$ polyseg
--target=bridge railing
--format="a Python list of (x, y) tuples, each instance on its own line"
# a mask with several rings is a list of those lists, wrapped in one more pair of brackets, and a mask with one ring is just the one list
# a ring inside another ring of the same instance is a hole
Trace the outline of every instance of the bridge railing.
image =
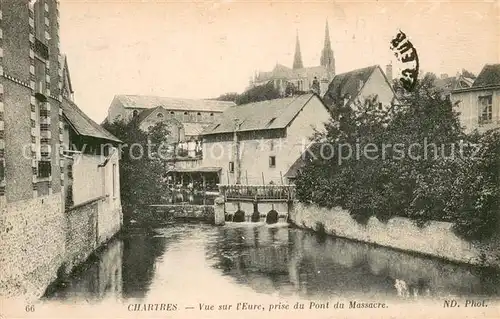
[(295, 185), (252, 185), (230, 184), (219, 184), (219, 191), (220, 195), (224, 196), (226, 200), (235, 200), (239, 199), (254, 200), (295, 200)]

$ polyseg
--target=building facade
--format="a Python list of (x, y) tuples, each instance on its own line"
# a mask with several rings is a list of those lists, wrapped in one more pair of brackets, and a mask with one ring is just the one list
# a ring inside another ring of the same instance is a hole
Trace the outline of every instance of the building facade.
[(321, 52), (320, 65), (312, 67), (304, 67), (302, 59), (299, 37), (297, 33), (296, 40), (296, 45), (293, 64), (292, 68), (277, 63), (274, 69), (268, 72), (260, 72), (255, 75), (250, 82), (250, 88), (272, 82), (274, 87), (280, 91), (281, 95), (288, 95), (287, 92), (290, 87), (292, 91), (307, 92), (312, 91), (321, 96), (323, 96), (331, 80), (335, 74), (335, 60), (333, 51), (331, 46), (331, 42), (329, 32), (328, 22), (326, 22), (325, 31), (325, 36), (323, 48)]
[(201, 169), (219, 169), (219, 183), (228, 184), (289, 184), (285, 176), (292, 165), (301, 155), (310, 143), (309, 139), (315, 131), (324, 129), (324, 123), (328, 121), (330, 114), (320, 98), (316, 94), (311, 93), (298, 96), (271, 100), (236, 106), (227, 110), (219, 121), (205, 130), (203, 134), (203, 156)]
[(0, 5), (0, 211), (2, 239), (0, 246), (1, 265), (0, 290), (2, 294), (24, 294), (28, 292), (37, 295), (42, 287), (55, 278), (56, 272), (64, 258), (64, 216), (61, 192), (64, 184), (59, 151), (59, 146), (62, 140), (62, 100), (61, 89), (62, 69), (59, 34), (59, 3), (55, 0), (1, 0)]
[(108, 122), (121, 121), (127, 123), (134, 119), (138, 120), (141, 129), (146, 132), (158, 122), (162, 122), (167, 125), (170, 132), (168, 139), (189, 157), (195, 157), (201, 150), (201, 141), (200, 134), (206, 126), (218, 120), (227, 108), (236, 105), (232, 102), (212, 100), (194, 99), (185, 99), (150, 96), (130, 95), (116, 95), (113, 100), (108, 110), (108, 115), (106, 119)]
[[(71, 98), (72, 90), (65, 60), (60, 53), (59, 22), (59, 0), (0, 0), (0, 229), (1, 234), (0, 249), (0, 296), (5, 297), (21, 296), (28, 300), (41, 297), (49, 284), (65, 271), (70, 271), (75, 263), (82, 262), (101, 243), (116, 231), (116, 214), (99, 214), (99, 206), (106, 207), (106, 202), (91, 203), (89, 185), (97, 175), (98, 166), (87, 165), (88, 159), (82, 159), (81, 170), (76, 172), (79, 176), (72, 181), (76, 196), (71, 209), (65, 209), (65, 195), (68, 188), (69, 174), (65, 171), (69, 138), (64, 129), (67, 122), (65, 108), (66, 98)], [(99, 130), (94, 122), (86, 122), (85, 126), (100, 132), (106, 141), (115, 138)], [(101, 175), (108, 180), (113, 171), (107, 167), (101, 170)], [(107, 206), (114, 211), (118, 211), (120, 207), (116, 202)], [(118, 165), (117, 158), (109, 158), (109, 165)], [(89, 229), (95, 229), (96, 237), (89, 236)], [(102, 223), (100, 229), (93, 228), (96, 222)]]
[(458, 110), (461, 123), (467, 133), (476, 130), (481, 132), (500, 127), (500, 64), (486, 64), (471, 86), (466, 88), (457, 88), (451, 92), (451, 101), (458, 106)]
[(323, 98), (324, 103), (330, 110), (338, 106), (355, 105), (358, 103), (363, 103), (368, 98), (377, 103), (379, 108), (386, 108), (396, 102), (396, 95), (392, 86), (380, 66), (376, 65), (354, 70), (344, 73), (335, 75), (328, 87), (328, 89)]

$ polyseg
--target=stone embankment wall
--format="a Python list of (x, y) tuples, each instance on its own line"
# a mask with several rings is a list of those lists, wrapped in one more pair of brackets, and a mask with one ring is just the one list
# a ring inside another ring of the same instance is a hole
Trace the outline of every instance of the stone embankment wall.
[(51, 282), (56, 279), (58, 270), (65, 258), (65, 215), (62, 209), (61, 193), (9, 203), (0, 203), (0, 295), (9, 297), (22, 296), (28, 299), (40, 297)]
[(457, 236), (452, 230), (453, 223), (432, 221), (428, 225), (421, 228), (417, 226), (409, 218), (396, 217), (391, 219), (386, 223), (380, 222), (376, 217), (371, 217), (366, 225), (362, 225), (354, 220), (347, 211), (338, 208), (328, 209), (296, 202), (290, 212), (289, 220), (299, 227), (316, 229), (319, 222), (323, 225), (327, 234), (407, 251), (415, 252), (458, 262), (484, 266), (500, 267), (500, 235), (493, 238), (489, 242), (477, 243), (469, 242)]
[(111, 199), (104, 197), (95, 199), (81, 204), (64, 211), (62, 207), (61, 193), (13, 203), (0, 203), (0, 296), (11, 297), (22, 297), (28, 299), (36, 299), (43, 295), (47, 287), (61, 275), (68, 275), (74, 267), (83, 262), (100, 246), (115, 234), (121, 227), (121, 210), (111, 209), (105, 202)]

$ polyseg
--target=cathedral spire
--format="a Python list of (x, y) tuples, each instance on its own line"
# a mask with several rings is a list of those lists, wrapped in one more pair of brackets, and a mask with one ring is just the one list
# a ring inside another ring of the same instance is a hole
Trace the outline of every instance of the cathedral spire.
[(302, 56), (301, 55), (299, 38), (298, 31), (297, 29), (296, 41), (296, 45), (294, 58), (293, 65), (293, 69), (296, 69), (303, 68)]
[(329, 32), (328, 20), (326, 20), (325, 30), (325, 34), (324, 47), (322, 51), (320, 63), (322, 67), (323, 66), (333, 73), (335, 73), (335, 60), (332, 48), (331, 49), (331, 44)]

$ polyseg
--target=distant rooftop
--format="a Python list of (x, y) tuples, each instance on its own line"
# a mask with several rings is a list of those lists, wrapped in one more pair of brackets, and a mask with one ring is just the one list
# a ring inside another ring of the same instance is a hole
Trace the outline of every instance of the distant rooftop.
[(196, 111), (219, 112), (223, 112), (227, 107), (234, 106), (234, 102), (223, 101), (203, 99), (192, 99), (176, 98), (152, 96), (140, 95), (116, 95), (114, 100), (118, 100), (125, 108), (155, 108), (159, 106), (162, 106), (167, 109), (172, 110)]

